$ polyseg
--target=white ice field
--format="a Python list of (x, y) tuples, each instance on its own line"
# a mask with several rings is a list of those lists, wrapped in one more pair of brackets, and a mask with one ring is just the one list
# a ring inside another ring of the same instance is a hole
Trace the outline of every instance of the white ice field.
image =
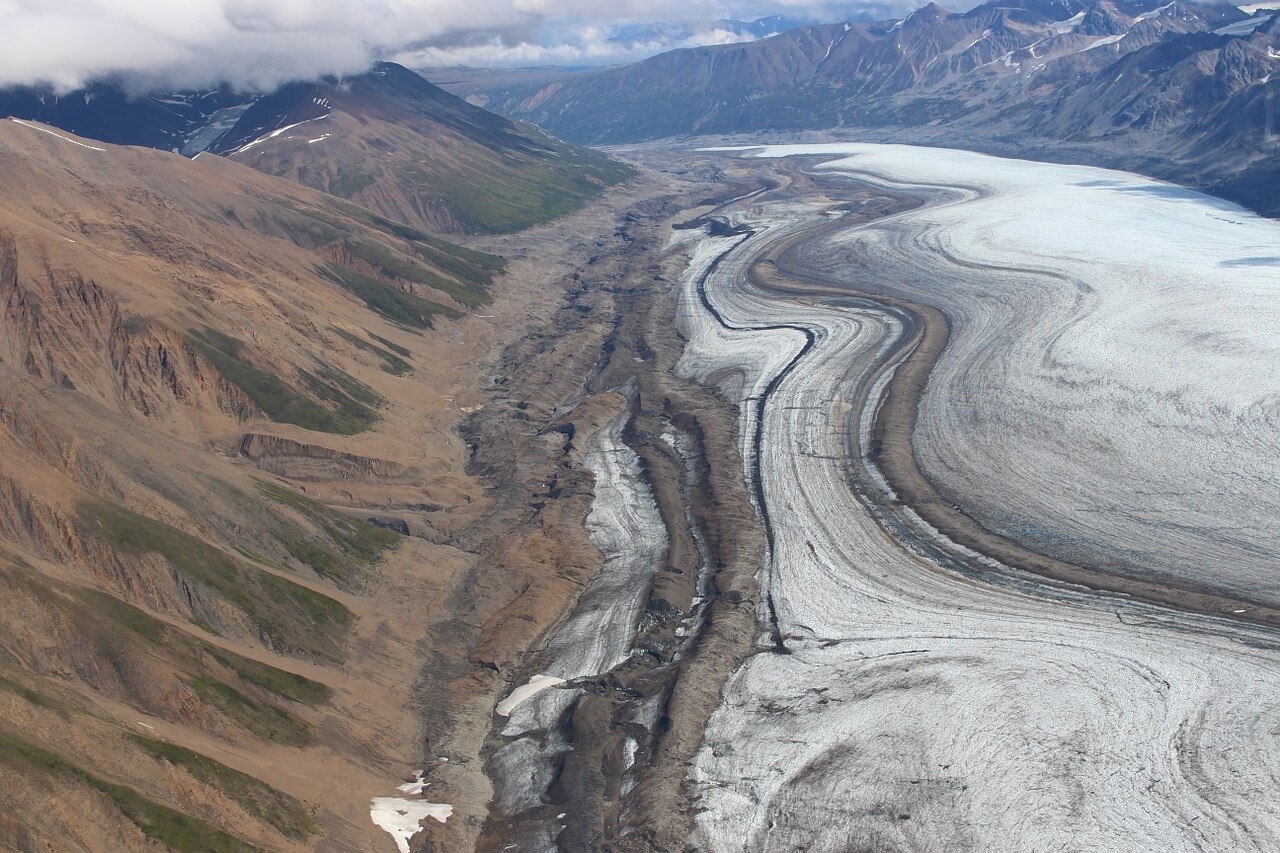
[[(743, 436), (754, 434), (755, 400), (804, 345), (807, 329), (815, 343), (772, 392), (765, 411), (758, 477), (777, 540), (760, 580), (773, 600), (789, 654), (759, 653), (731, 678), (689, 777), (700, 809), (694, 847), (705, 850), (1134, 851), (1280, 850), (1280, 654), (1268, 632), (1097, 596), (1044, 597), (980, 583), (938, 567), (879, 527), (849, 484), (848, 429), (865, 435), (898, 321), (884, 312), (830, 300), (784, 298), (754, 290), (744, 272), (776, 236), (828, 221), (824, 207), (764, 202), (738, 214), (757, 233), (749, 238), (688, 235), (681, 246), (691, 259), (678, 293), (687, 345), (680, 372), (714, 382), (741, 403)], [(944, 308), (955, 320), (952, 338), (926, 394), (916, 438), (917, 453), (930, 474), (993, 527), (1079, 557), (1120, 552), (1126, 566), (1191, 576), (1198, 571), (1260, 595), (1277, 590), (1277, 364), (1280, 360), (1280, 227), (1210, 198), (1128, 174), (894, 145), (778, 146), (761, 154), (848, 154), (829, 166), (894, 184), (937, 188), (926, 207), (809, 244), (805, 258), (833, 281), (879, 286)]]
[(941, 202), (807, 247), (809, 261), (835, 280), (860, 284), (866, 275), (890, 292), (934, 304), (954, 318), (952, 337), (923, 399), (915, 444), (919, 461), (934, 481), (990, 528), (1063, 558), (1140, 575), (1166, 573), (1280, 603), (1280, 225), (1210, 196), (1123, 172), (1006, 159), (959, 151), (885, 145), (768, 147), (764, 157), (815, 152), (848, 155), (820, 168), (852, 171), (888, 182), (945, 187)]

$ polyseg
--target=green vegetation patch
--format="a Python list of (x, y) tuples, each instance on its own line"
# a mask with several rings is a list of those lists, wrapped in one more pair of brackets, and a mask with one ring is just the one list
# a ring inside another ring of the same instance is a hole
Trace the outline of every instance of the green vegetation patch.
[(398, 177), (403, 182), (430, 188), (438, 202), (451, 210), (465, 229), (472, 232), (505, 233), (517, 231), (576, 211), (606, 187), (623, 181), (635, 174), (631, 168), (590, 150), (567, 145), (530, 128), (524, 134), (538, 154), (509, 153), (497, 159), (488, 169), (442, 172), (421, 161), (402, 166)]
[(52, 710), (61, 710), (63, 705), (42, 694), (4, 676), (0, 675), (0, 689), (15, 694), (32, 705)]
[(461, 318), (462, 314), (456, 310), (402, 290), (397, 286), (362, 274), (334, 263), (327, 263), (320, 271), (325, 277), (363, 301), (367, 307), (391, 321), (408, 328), (429, 329), (433, 327), (433, 316), (438, 315), (451, 319)]
[[(118, 638), (126, 631), (153, 646), (166, 647), (170, 646), (170, 635), (178, 633), (173, 627), (136, 607), (103, 592), (85, 589), (78, 591), (78, 596), (85, 605), (88, 613), (101, 615), (112, 637)], [(193, 645), (196, 641), (179, 634), (182, 638)]]
[[(117, 670), (126, 690), (149, 690), (150, 686), (136, 684), (136, 658), (143, 656), (165, 660), (186, 678), (225, 682), (225, 689), (211, 688), (212, 693), (225, 696), (228, 690), (253, 696), (250, 705), (226, 701), (214, 705), (234, 723), (251, 732), (250, 722), (261, 726), (262, 707), (276, 707), (277, 712), (270, 715), (277, 727), (291, 733), (306, 730), (302, 721), (280, 722), (279, 713), (292, 718), (287, 708), (274, 705), (276, 698), (318, 707), (329, 701), (332, 692), (329, 686), (219, 648), (104, 592), (75, 587), (27, 573), (13, 573), (0, 569), (0, 578), (11, 587), (21, 586), (37, 596), (51, 617), (72, 628), (87, 647), (85, 660), (105, 660)], [(59, 710), (72, 708), (58, 699), (40, 695), (14, 685), (14, 690), (29, 701)], [(154, 707), (150, 710), (164, 715), (164, 708)], [(141, 706), (150, 707), (147, 699), (140, 699)], [(0, 677), (0, 688), (8, 684)], [(91, 675), (86, 680), (96, 685)]]
[(333, 581), (346, 588), (354, 588), (360, 586), (364, 573), (359, 567), (354, 567), (337, 552), (299, 531), (297, 535), (286, 535), (281, 537), (281, 542), (292, 557), (310, 568), (320, 576)]
[(303, 207), (291, 199), (273, 197), (274, 207), (254, 213), (254, 230), (265, 234), (281, 237), (304, 249), (312, 250), (338, 239), (350, 229), (350, 223), (339, 218), (322, 215), (313, 208)]
[(349, 199), (376, 181), (379, 176), (377, 171), (364, 172), (356, 171), (341, 171), (331, 180), (328, 190), (331, 194), (342, 198)]
[(385, 551), (399, 543), (400, 538), (396, 533), (342, 513), (269, 481), (259, 480), (255, 485), (263, 495), (281, 504), (291, 507), (323, 532), (333, 547), (306, 535), (295, 526), (292, 531), (287, 527), (278, 537), (292, 556), (313, 569), (318, 574), (348, 588), (358, 587)]
[(105, 780), (84, 770), (55, 754), (15, 737), (0, 733), (0, 760), (20, 769), (32, 769), (79, 781), (107, 796), (123, 816), (133, 823), (148, 837), (180, 853), (241, 853), (260, 849), (203, 820), (158, 803), (130, 787)]
[(284, 699), (315, 707), (330, 701), (332, 690), (327, 685), (220, 648), (183, 632), (112, 596), (97, 591), (85, 591), (81, 594), (89, 604), (86, 613), (102, 613), (111, 625), (105, 644), (118, 643), (126, 631), (132, 633), (155, 647), (168, 650), (179, 667), (195, 670), (192, 679), (204, 685), (204, 692), (197, 690), (197, 695), (214, 697), (218, 700), (210, 702), (233, 721), (250, 732), (264, 728), (269, 732), (282, 731), (287, 734), (309, 731), (305, 723), (283, 709), (261, 700), (245, 702), (231, 701), (225, 697), (245, 695), (225, 681), (227, 670), (240, 681)]
[(413, 355), (410, 350), (387, 339), (369, 332), (370, 338), (382, 344), (395, 353), (401, 356), (408, 358)]
[(415, 254), (442, 267), (446, 265), (456, 269), (461, 282), (446, 279), (406, 256), (392, 251), (382, 244), (349, 241), (346, 246), (353, 256), (373, 266), (385, 277), (422, 284), (445, 293), (470, 309), (493, 301), (486, 288), (492, 282), (492, 274), (484, 267), (466, 264), (426, 244), (415, 245)]
[(426, 233), (405, 224), (388, 219), (364, 208), (354, 207), (346, 212), (366, 222), (381, 231), (410, 243), (419, 256), (464, 281), (488, 284), (494, 275), (503, 272), (506, 267), (506, 260), (500, 256), (469, 248)]
[(257, 563), (263, 566), (284, 572), (290, 572), (294, 570), (291, 567), (277, 560), (273, 560), (242, 544), (235, 544), (234, 550), (250, 561)]
[(315, 707), (325, 704), (332, 698), (332, 690), (329, 686), (315, 680), (268, 665), (206, 643), (201, 642), (200, 645), (205, 654), (236, 674), (241, 680), (288, 700)]
[[(352, 403), (371, 408), (382, 405), (386, 401), (369, 386), (343, 371), (326, 364), (318, 368), (319, 382), (324, 388), (317, 387), (313, 389), (317, 395), (334, 395), (335, 402), (338, 394), (344, 397)], [(318, 382), (314, 375), (307, 374), (309, 385)]]
[[(420, 283), (449, 294), (470, 307), (491, 301), (486, 289), (496, 275), (505, 270), (506, 262), (502, 257), (458, 245), (381, 216), (355, 204), (335, 201), (334, 210), (299, 206), (294, 200), (277, 198), (275, 211), (258, 215), (256, 222), (259, 231), (280, 236), (301, 247), (314, 250), (340, 242), (356, 257), (360, 258), (390, 277)], [(382, 313), (393, 309), (363, 282), (345, 288), (360, 287), (358, 296), (368, 304), (372, 301), (383, 307), (374, 309)], [(353, 194), (364, 187), (345, 183), (340, 188)], [(403, 325), (420, 328), (429, 327), (397, 319)], [(424, 262), (448, 278), (422, 267), (419, 262)], [(366, 226), (372, 231), (364, 233), (359, 226)]]
[(157, 554), (166, 559), (175, 570), (190, 580), (214, 591), (246, 613), (258, 628), (261, 639), (269, 645), (282, 647), (337, 660), (338, 638), (350, 622), (353, 615), (343, 604), (325, 595), (273, 574), (245, 566), (210, 544), (169, 525), (141, 515), (120, 505), (104, 501), (81, 501), (78, 513), (88, 532), (125, 554)]
[[(412, 365), (399, 355), (385, 348), (338, 327), (334, 326), (333, 331), (341, 337), (360, 349), (376, 356), (384, 362), (381, 366), (384, 371), (395, 376), (401, 376), (410, 373), (413, 369)], [(370, 333), (370, 338), (375, 338), (386, 345), (391, 343)], [(396, 347), (404, 355), (408, 355), (408, 350), (402, 347)]]
[(203, 676), (194, 676), (184, 681), (202, 700), (217, 708), (259, 738), (296, 747), (308, 746), (314, 742), (314, 732), (309, 724), (275, 705), (258, 701), (220, 680)]
[(354, 434), (369, 428), (380, 419), (376, 408), (386, 401), (368, 386), (342, 371), (323, 364), (318, 371), (319, 375), (303, 370), (299, 371), (304, 382), (313, 394), (336, 408), (330, 412), (332, 427), (330, 431), (345, 434)]
[(0, 548), (0, 562), (16, 568), (28, 571), (34, 571), (34, 569), (26, 559), (3, 548)]
[(347, 435), (355, 434), (368, 428), (379, 419), (372, 405), (356, 401), (332, 380), (325, 381), (303, 370), (303, 378), (313, 391), (318, 387), (324, 390), (323, 398), (335, 404), (336, 410), (322, 405), (290, 385), (276, 375), (251, 364), (244, 356), (245, 342), (208, 327), (187, 333), (188, 339), (196, 349), (209, 359), (226, 379), (242, 389), (267, 416), (278, 422), (294, 424), (315, 431)]
[(506, 270), (506, 261), (503, 257), (460, 246), (425, 234), (412, 241), (414, 251), (421, 257), (446, 272), (466, 282), (487, 285), (491, 283), (494, 276)]
[(311, 810), (302, 802), (254, 777), (231, 768), (211, 758), (174, 744), (129, 732), (130, 738), (153, 756), (185, 769), (194, 777), (217, 789), (237, 802), (248, 812), (271, 825), (283, 835), (296, 840), (304, 840), (316, 833), (317, 827)]

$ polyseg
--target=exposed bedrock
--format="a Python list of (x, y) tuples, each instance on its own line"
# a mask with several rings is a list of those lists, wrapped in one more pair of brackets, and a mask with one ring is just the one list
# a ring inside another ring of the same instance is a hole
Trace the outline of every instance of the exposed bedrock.
[(260, 469), (282, 476), (304, 481), (377, 480), (392, 480), (416, 473), (412, 469), (393, 461), (344, 452), (317, 445), (305, 443), (282, 437), (255, 433), (249, 433), (242, 436), (236, 451)]

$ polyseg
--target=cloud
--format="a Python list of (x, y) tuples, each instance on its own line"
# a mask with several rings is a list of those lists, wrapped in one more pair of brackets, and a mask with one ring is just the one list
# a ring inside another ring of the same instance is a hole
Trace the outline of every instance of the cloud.
[[(599, 63), (632, 59), (679, 44), (748, 38), (713, 25), (721, 18), (818, 12), (829, 4), (810, 0), (682, 0), (398, 0), (0, 0), (0, 86), (46, 85), (65, 92), (93, 80), (116, 79), (135, 91), (160, 88), (194, 88), (226, 83), (238, 89), (269, 90), (283, 82), (364, 71), (376, 58), (414, 57), (422, 64)], [(662, 21), (683, 24), (674, 37), (616, 38), (622, 28)]]
[(739, 43), (754, 40), (753, 35), (715, 27), (673, 37), (638, 40), (625, 40), (597, 27), (586, 27), (569, 39), (545, 43), (525, 41), (512, 42), (493, 35), (469, 43), (443, 46), (428, 46), (420, 49), (402, 52), (393, 57), (394, 61), (416, 68), (435, 68), (452, 66), (505, 67), (551, 65), (573, 66), (611, 64), (635, 61), (665, 50), (701, 45)]

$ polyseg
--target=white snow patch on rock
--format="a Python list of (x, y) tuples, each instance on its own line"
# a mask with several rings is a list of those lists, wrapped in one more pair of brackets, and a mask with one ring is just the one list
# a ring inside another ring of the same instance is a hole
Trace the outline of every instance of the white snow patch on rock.
[(398, 797), (376, 797), (371, 800), (371, 818), (374, 823), (393, 836), (400, 853), (410, 853), (409, 840), (421, 830), (421, 822), (429, 817), (444, 824), (452, 814), (453, 806), (448, 804), (440, 804)]
[(565, 679), (560, 677), (537, 674), (530, 678), (528, 682), (516, 688), (503, 700), (496, 707), (495, 711), (499, 716), (508, 717), (513, 710), (524, 702), (546, 689), (565, 683)]
[(15, 118), (9, 119), (19, 125), (36, 130), (85, 149), (102, 152), (106, 152), (105, 148), (89, 145), (70, 138), (44, 127)]

